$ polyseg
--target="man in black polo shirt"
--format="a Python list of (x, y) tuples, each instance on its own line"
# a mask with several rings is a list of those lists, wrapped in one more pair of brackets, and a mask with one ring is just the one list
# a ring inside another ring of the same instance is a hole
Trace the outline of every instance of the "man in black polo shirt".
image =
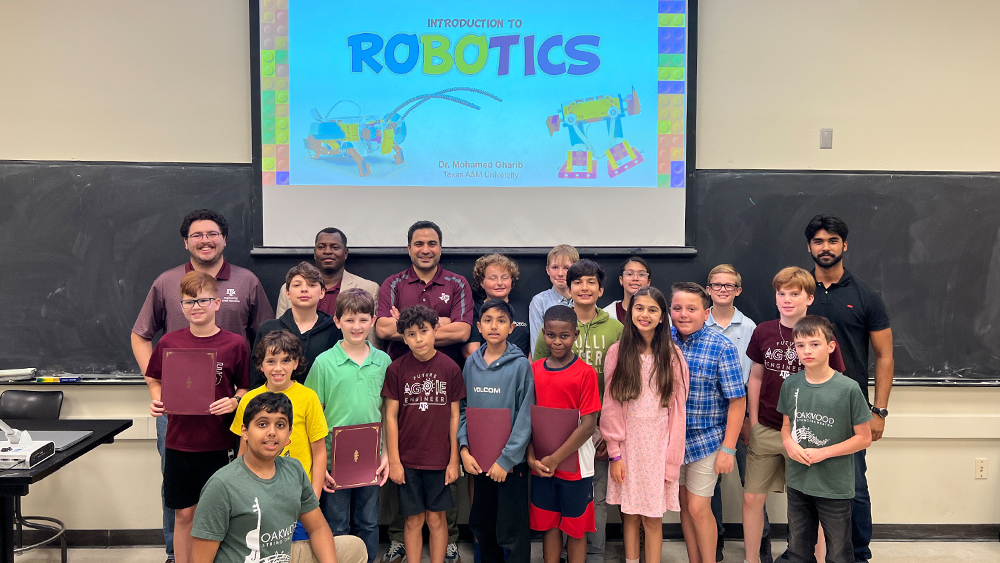
[[(844, 268), (842, 260), (847, 249), (848, 226), (839, 218), (827, 215), (816, 215), (805, 229), (808, 249), (816, 265), (813, 274), (817, 282), (815, 300), (808, 310), (809, 315), (822, 315), (832, 322), (846, 368), (845, 375), (857, 381), (866, 399), (872, 406), (873, 417), (870, 423), (873, 441), (879, 440), (883, 434), (894, 369), (892, 332), (884, 303), (879, 294)], [(856, 489), (852, 509), (853, 530), (852, 537), (855, 562), (867, 562), (871, 557), (870, 544), (872, 533), (871, 505), (866, 476), (865, 449), (855, 454), (855, 479)], [(875, 353), (875, 393), (873, 399), (869, 399), (868, 387), (869, 369), (869, 342)]]

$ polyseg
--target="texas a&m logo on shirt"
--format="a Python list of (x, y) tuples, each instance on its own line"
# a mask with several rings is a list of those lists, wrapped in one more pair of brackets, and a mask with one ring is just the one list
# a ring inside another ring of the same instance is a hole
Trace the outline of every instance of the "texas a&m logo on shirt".
[(403, 406), (418, 406), (422, 411), (426, 411), (430, 405), (448, 405), (447, 382), (439, 380), (437, 374), (433, 373), (425, 373), (414, 376), (414, 382), (410, 384), (404, 384), (404, 391)]
[(223, 294), (221, 299), (223, 303), (241, 303), (237, 295), (237, 290), (234, 288), (227, 288)]

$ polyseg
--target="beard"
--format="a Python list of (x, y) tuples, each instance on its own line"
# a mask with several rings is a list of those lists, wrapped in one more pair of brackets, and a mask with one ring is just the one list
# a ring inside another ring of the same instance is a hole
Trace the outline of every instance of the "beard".
[(211, 267), (217, 264), (222, 260), (223, 256), (223, 252), (218, 252), (213, 259), (209, 260), (205, 260), (201, 258), (201, 256), (197, 254), (198, 250), (196, 248), (196, 253), (191, 255), (191, 259), (196, 263), (204, 267)]
[(818, 257), (815, 255), (810, 254), (812, 258), (815, 263), (822, 268), (830, 268), (836, 265), (842, 261), (843, 257), (843, 252), (841, 254), (833, 257), (832, 261), (827, 264), (825, 264), (820, 260), (830, 258), (830, 256), (825, 254)]

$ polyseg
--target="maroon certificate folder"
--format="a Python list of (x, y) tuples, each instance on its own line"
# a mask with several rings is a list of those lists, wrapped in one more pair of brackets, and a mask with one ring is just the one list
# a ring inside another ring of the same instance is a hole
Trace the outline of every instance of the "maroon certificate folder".
[(466, 407), (466, 419), (470, 452), (483, 472), (487, 472), (500, 456), (511, 435), (511, 416), (510, 409), (502, 408), (476, 408)]
[(346, 489), (378, 484), (377, 473), (380, 461), (380, 441), (381, 423), (375, 423), (332, 428), (332, 455), (330, 473), (335, 483), (334, 489)]
[(208, 349), (165, 349), (162, 363), (161, 384), (161, 398), (166, 414), (195, 415), (208, 415), (210, 406), (215, 400), (216, 370), (216, 351)]
[[(580, 416), (579, 410), (543, 407), (536, 405), (531, 405), (532, 442), (536, 459), (540, 460), (553, 453), (562, 446), (573, 432), (579, 425)], [(579, 464), (579, 455), (570, 455), (558, 465), (557, 469), (568, 472), (574, 472), (578, 470)]]

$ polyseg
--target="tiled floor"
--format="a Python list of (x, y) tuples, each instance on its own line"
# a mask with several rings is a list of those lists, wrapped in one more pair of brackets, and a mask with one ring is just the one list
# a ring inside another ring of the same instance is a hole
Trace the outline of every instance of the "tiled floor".
[[(872, 544), (873, 558), (871, 563), (953, 563), (957, 562), (1000, 563), (1000, 543), (995, 542), (878, 542)], [(69, 563), (162, 563), (165, 558), (162, 548), (75, 549), (69, 551)], [(664, 544), (661, 563), (687, 563), (686, 551), (682, 542), (672, 541)], [(37, 550), (14, 558), (19, 563), (59, 563), (59, 552), (55, 550)], [(735, 541), (727, 542), (724, 561), (728, 563), (741, 563), (743, 559), (742, 544)], [(459, 543), (460, 554), (464, 563), (473, 563), (471, 543)], [(532, 544), (532, 563), (541, 563), (541, 544), (537, 542)], [(784, 549), (783, 542), (774, 542), (773, 548), (776, 555)], [(609, 554), (613, 550), (620, 551), (620, 544), (610, 543)], [(424, 563), (430, 562), (425, 553)]]

